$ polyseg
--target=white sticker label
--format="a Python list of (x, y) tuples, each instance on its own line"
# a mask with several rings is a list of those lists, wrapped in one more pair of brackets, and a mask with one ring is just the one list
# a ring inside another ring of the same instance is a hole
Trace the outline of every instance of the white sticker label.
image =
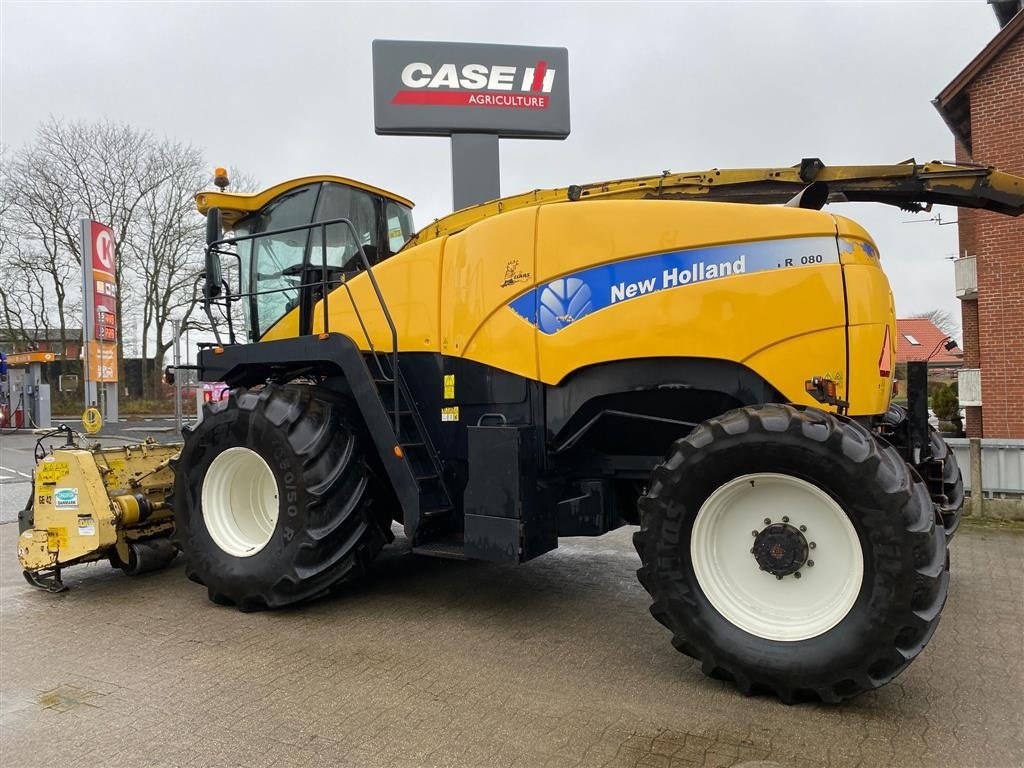
[(54, 506), (58, 509), (76, 509), (79, 505), (79, 492), (77, 488), (56, 488), (54, 492)]
[(79, 524), (78, 529), (78, 535), (83, 537), (94, 536), (96, 532), (95, 525), (84, 525)]

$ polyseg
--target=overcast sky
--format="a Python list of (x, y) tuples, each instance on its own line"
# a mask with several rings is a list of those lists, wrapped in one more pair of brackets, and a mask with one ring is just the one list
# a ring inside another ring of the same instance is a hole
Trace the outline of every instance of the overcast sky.
[[(413, 198), (419, 226), (451, 210), (449, 141), (444, 138), (386, 137), (373, 134), (370, 42), (376, 38), (555, 45), (569, 48), (572, 134), (566, 141), (501, 141), (502, 193), (671, 170), (787, 165), (815, 155), (829, 164), (863, 164), (952, 158), (954, 140), (930, 101), (999, 30), (992, 11), (983, 1), (924, 3), (479, 3), (164, 3), (21, 3), (0, 1), (0, 142), (15, 149), (31, 139), (36, 125), (50, 114), (83, 121), (110, 117), (203, 147), (210, 163), (242, 168), (266, 186), (317, 171), (355, 177)], [(876, 238), (895, 291), (899, 315), (943, 307), (959, 318), (950, 259), (957, 251), (956, 226), (902, 222), (935, 214), (909, 215), (883, 205), (831, 206), (865, 225)], [(956, 220), (955, 209), (941, 210), (943, 220)]]

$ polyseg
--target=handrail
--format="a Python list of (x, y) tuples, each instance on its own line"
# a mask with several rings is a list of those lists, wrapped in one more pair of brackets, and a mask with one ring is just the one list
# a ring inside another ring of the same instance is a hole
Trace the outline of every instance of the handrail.
[[(239, 243), (276, 235), (319, 228), (321, 235), (321, 281), (317, 283), (307, 283), (284, 288), (245, 292), (241, 292), (241, 267), (238, 293), (233, 297), (229, 287), (224, 302), (227, 312), (231, 343), (234, 344), (234, 334), (230, 316), (230, 304), (233, 298), (268, 294), (311, 287), (320, 284), (322, 291), (323, 333), (329, 333), (329, 311), (328, 300), (330, 289), (327, 267), (327, 226), (342, 225), (348, 229), (356, 246), (362, 266), (366, 273), (382, 310), (390, 331), (392, 344), (391, 357), (392, 377), (388, 377), (384, 372), (361, 315), (346, 280), (341, 280), (350, 298), (354, 311), (367, 339), (370, 350), (385, 381), (391, 380), (393, 387), (393, 422), (397, 439), (400, 430), (399, 407), (399, 385), (398, 338), (397, 329), (356, 229), (350, 219), (342, 217), (335, 219), (216, 240), (207, 245), (207, 252), (219, 255), (233, 255), (241, 261), (237, 253), (237, 247)], [(204, 307), (219, 344), (219, 335), (210, 308), (216, 301), (204, 292)], [(222, 251), (217, 246), (234, 246), (236, 251)], [(303, 269), (308, 268), (304, 262)]]

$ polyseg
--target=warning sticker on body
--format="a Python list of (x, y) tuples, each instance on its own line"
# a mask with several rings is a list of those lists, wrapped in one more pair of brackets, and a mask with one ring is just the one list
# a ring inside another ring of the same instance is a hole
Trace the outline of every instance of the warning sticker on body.
[(47, 528), (47, 550), (53, 552), (67, 548), (68, 542), (67, 527)]
[(441, 409), (441, 422), (455, 422), (459, 421), (459, 406), (452, 406), (450, 407), (445, 407)]
[(455, 395), (455, 374), (445, 374), (443, 381), (444, 399), (454, 399)]
[(78, 536), (94, 536), (96, 532), (95, 520), (91, 517), (79, 517), (77, 522), (78, 526)]
[(54, 461), (50, 463), (43, 463), (37, 468), (36, 475), (37, 482), (43, 484), (54, 484), (71, 471), (67, 462), (60, 462)]

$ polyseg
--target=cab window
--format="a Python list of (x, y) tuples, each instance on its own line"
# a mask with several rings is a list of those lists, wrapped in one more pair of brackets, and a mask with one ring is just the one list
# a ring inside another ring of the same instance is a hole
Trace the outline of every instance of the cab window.
[[(255, 311), (254, 336), (258, 339), (278, 320), (298, 304), (303, 267), (309, 234), (307, 229), (255, 238), (249, 255), (253, 277), (252, 284), (256, 295), (252, 307)], [(253, 235), (310, 223), (317, 196), (317, 184), (291, 190), (266, 206), (250, 226)]]
[(352, 228), (343, 223), (333, 224), (323, 228), (316, 228), (311, 232), (310, 267), (314, 269), (323, 264), (322, 233), (326, 229), (326, 252), (328, 268), (351, 272), (361, 268), (358, 245), (362, 246), (369, 262), (374, 264), (383, 254), (378, 253), (377, 201), (375, 197), (364, 191), (336, 183), (325, 183), (321, 191), (314, 221), (320, 222), (343, 218), (351, 222)]
[(392, 201), (387, 201), (386, 214), (387, 237), (391, 254), (397, 253), (405, 244), (414, 233), (411, 209)]

